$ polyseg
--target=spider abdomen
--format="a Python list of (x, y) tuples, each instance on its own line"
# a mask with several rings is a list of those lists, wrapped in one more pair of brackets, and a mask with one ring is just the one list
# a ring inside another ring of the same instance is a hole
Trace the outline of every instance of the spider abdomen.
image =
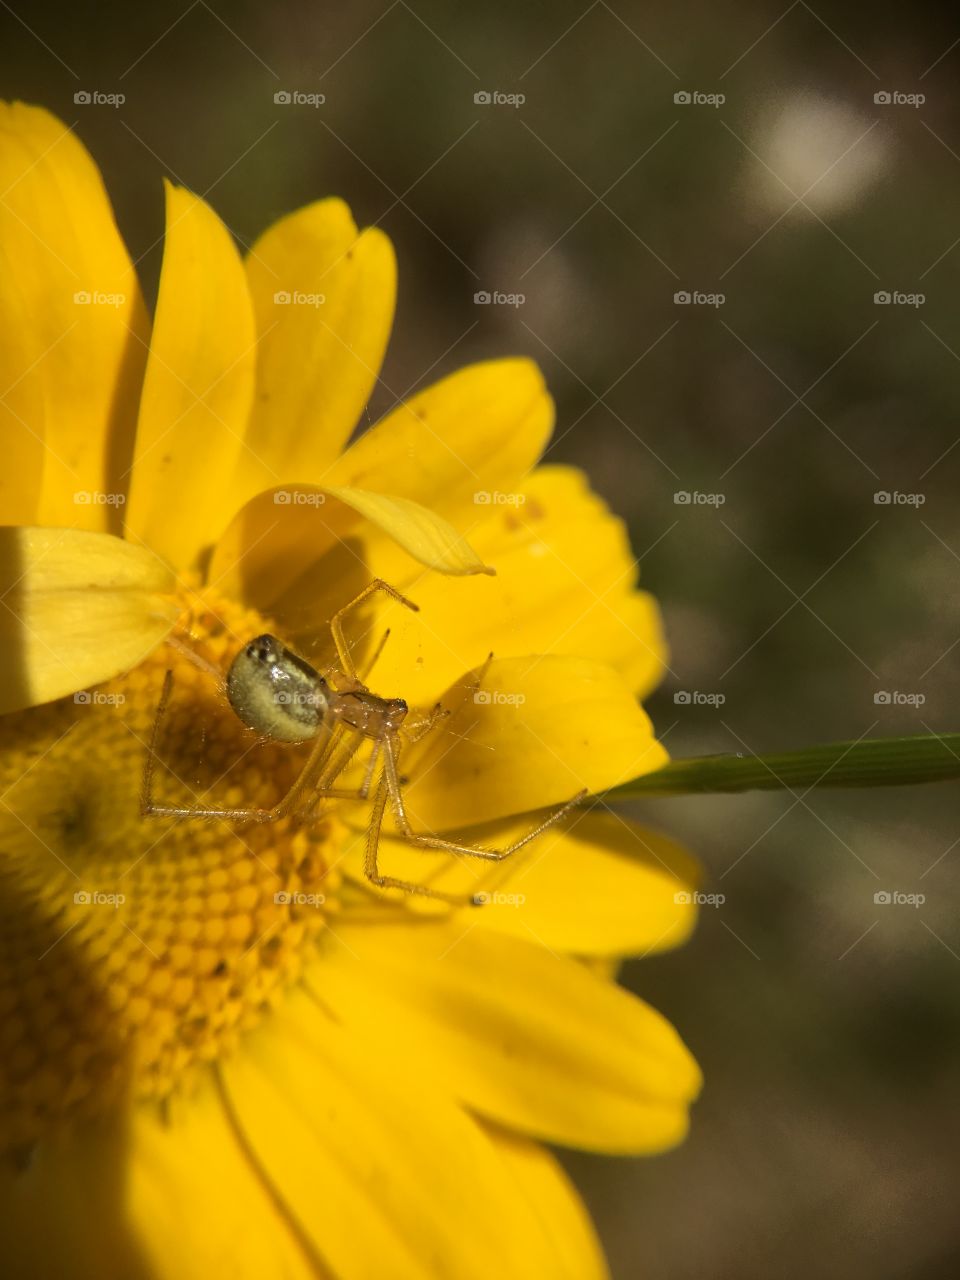
[(317, 737), (323, 730), (329, 730), (329, 691), (325, 680), (303, 659), (288, 649), (272, 635), (262, 635), (244, 646), (231, 664), (226, 681), (227, 695), (234, 711), (244, 724), (266, 737), (282, 742), (301, 742)]

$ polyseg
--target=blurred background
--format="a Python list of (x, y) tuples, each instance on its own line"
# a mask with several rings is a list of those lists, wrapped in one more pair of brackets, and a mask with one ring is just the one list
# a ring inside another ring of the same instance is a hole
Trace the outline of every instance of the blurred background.
[[(548, 458), (585, 467), (598, 491), (628, 520), (644, 583), (663, 601), (673, 653), (670, 677), (649, 708), (672, 754), (765, 751), (872, 734), (957, 730), (960, 695), (960, 305), (960, 24), (952, 7), (778, 4), (492, 3), (454, 8), (434, 0), (261, 4), (178, 3), (2, 6), (3, 94), (45, 104), (75, 127), (102, 167), (126, 239), (152, 297), (160, 265), (164, 173), (206, 196), (246, 246), (277, 216), (328, 193), (345, 196), (360, 224), (380, 223), (398, 246), (401, 291), (394, 337), (370, 419), (398, 396), (478, 358), (523, 352), (540, 361), (558, 403), (558, 432)], [(723, 896), (684, 951), (630, 964), (624, 979), (672, 1019), (703, 1065), (707, 1084), (685, 1147), (647, 1163), (572, 1157), (568, 1162), (596, 1217), (617, 1278), (954, 1277), (960, 1268), (957, 1217), (960, 824), (953, 785), (929, 788), (648, 801), (636, 813), (689, 842), (707, 865), (709, 891)], [(922, 907), (874, 901), (874, 894), (924, 894)], [(124, 94), (122, 106), (75, 101), (75, 93)], [(523, 296), (479, 305), (477, 292)]]

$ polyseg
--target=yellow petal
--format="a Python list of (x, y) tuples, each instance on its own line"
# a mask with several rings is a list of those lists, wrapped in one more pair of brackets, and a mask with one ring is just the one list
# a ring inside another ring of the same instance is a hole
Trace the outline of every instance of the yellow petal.
[(366, 1040), (374, 1057), (416, 1072), (426, 1083), (443, 1081), (470, 1109), (511, 1128), (554, 1143), (603, 1151), (638, 1154), (664, 1149), (682, 1140), (688, 1126), (687, 1108), (701, 1086), (698, 1068), (669, 1022), (643, 1002), (596, 976), (574, 960), (557, 957), (541, 946), (457, 921), (367, 926), (340, 921), (309, 974), (310, 987), (348, 1031)]
[(489, 1126), (489, 1131), (501, 1157), (516, 1180), (519, 1194), (528, 1199), (536, 1211), (541, 1230), (554, 1244), (556, 1269), (550, 1272), (551, 1280), (606, 1280), (609, 1274), (600, 1244), (589, 1216), (575, 1189), (557, 1159), (541, 1145), (518, 1137), (504, 1130)]
[(353, 444), (332, 468), (329, 481), (411, 498), (447, 516), (484, 515), (482, 495), (513, 491), (538, 459), (553, 429), (553, 405), (536, 364), (526, 359), (503, 359), (476, 364), (454, 373), (402, 404)]
[(342, 486), (329, 488), (328, 492), (348, 505), (389, 536), (396, 544), (426, 567), (447, 575), (491, 574), (493, 570), (485, 566), (469, 544), (448, 521), (431, 510), (409, 499)]
[[(370, 430), (331, 466), (323, 482), (327, 493), (332, 485), (378, 497), (416, 502), (460, 531), (472, 527), (487, 508), (472, 501), (477, 491), (514, 489), (536, 460), (550, 433), (554, 410), (536, 365), (527, 360), (504, 360), (469, 367), (417, 395)], [(290, 510), (279, 512), (270, 493), (255, 497), (233, 521), (216, 552), (209, 576), (251, 604), (291, 620), (290, 627), (304, 632), (317, 627), (371, 577), (368, 548), (375, 543), (385, 577), (398, 572), (406, 581), (412, 569), (395, 523), (378, 536), (373, 526), (345, 525), (309, 503), (311, 488), (294, 477), (280, 491), (291, 495)], [(437, 564), (443, 573), (477, 572), (478, 556), (455, 558), (451, 569)], [(309, 617), (303, 615), (303, 601), (311, 596), (319, 602)], [(346, 576), (350, 584), (335, 592)]]
[(636, 590), (639, 566), (631, 547), (625, 525), (590, 488), (587, 476), (572, 467), (538, 467), (518, 489), (518, 505), (493, 508), (490, 520), (474, 534), (480, 552), (494, 565), (506, 588), (502, 610), (493, 615), (499, 629), (489, 647), (500, 654), (524, 652), (557, 652), (591, 656), (616, 668), (637, 696), (643, 698), (659, 681), (668, 657), (659, 610), (650, 594)]
[[(472, 366), (438, 383), (395, 411), (353, 445), (330, 470), (329, 481), (414, 500), (449, 520), (469, 538), (484, 522), (490, 507), (482, 499), (498, 493), (515, 491), (538, 457), (553, 427), (553, 406), (538, 368), (529, 360), (511, 359)], [(395, 542), (370, 531), (360, 549), (370, 577), (379, 576), (394, 584), (420, 582)]]
[[(622, 521), (612, 516), (579, 471), (568, 468), (538, 468), (511, 496), (514, 502), (481, 506), (487, 517), (470, 535), (481, 557), (496, 570), (496, 577), (461, 582), (425, 577), (411, 584), (408, 574), (395, 584), (408, 590), (421, 608), (416, 616), (382, 597), (370, 613), (369, 626), (378, 636), (388, 627), (392, 635), (376, 668), (376, 682), (417, 705), (430, 705), (462, 672), (478, 666), (492, 650), (499, 658), (527, 653), (559, 653), (592, 658), (616, 668), (639, 698), (658, 683), (667, 658), (659, 607), (649, 594), (635, 590), (637, 569)], [(367, 539), (369, 573), (389, 577), (391, 569), (374, 541)]]
[(233, 1124), (217, 1088), (206, 1082), (198, 1094), (174, 1099), (166, 1116), (149, 1106), (138, 1107), (132, 1117), (125, 1197), (129, 1229), (136, 1236), (150, 1280), (204, 1280), (216, 1276), (229, 1276), (233, 1280), (317, 1280), (325, 1273)]
[(0, 713), (42, 703), (102, 682), (138, 664), (170, 629), (177, 611), (169, 594), (175, 586), (171, 575), (155, 555), (109, 534), (29, 527), (0, 530), (0, 647), (5, 655), (0, 674)]
[(6, 523), (55, 524), (120, 532), (120, 506), (125, 495), (148, 326), (135, 273), (116, 226), (99, 171), (74, 133), (47, 111), (17, 103), (0, 105), (0, 376), (0, 436), (5, 446), (0, 482), (0, 510)]
[(254, 320), (243, 267), (229, 233), (208, 205), (187, 191), (167, 184), (167, 226), (157, 309), (140, 410), (132, 484), (127, 513), (127, 530), (178, 568), (193, 565), (198, 552), (222, 532), (236, 505), (231, 483), (242, 446), (253, 393), (255, 353)]
[[(290, 993), (269, 1020), (221, 1069), (227, 1096), (247, 1142), (290, 1213), (339, 1280), (363, 1280), (383, 1276), (395, 1280), (521, 1278), (563, 1275), (555, 1243), (539, 1227), (534, 1194), (517, 1195), (515, 1173), (507, 1168), (496, 1145), (449, 1097), (448, 1090), (407, 1070), (392, 1054), (374, 1053), (322, 1014), (321, 1007), (303, 991)], [(560, 1222), (556, 1234), (562, 1240), (570, 1227)]]
[[(481, 893), (484, 897), (483, 910), (467, 907), (459, 915), (463, 923), (538, 941), (552, 950), (581, 955), (613, 957), (656, 953), (683, 944), (693, 929), (698, 912), (692, 896), (701, 880), (698, 864), (683, 848), (662, 834), (626, 821), (612, 812), (575, 812), (561, 827), (550, 830), (510, 858), (492, 868), (484, 861), (415, 849), (400, 839), (382, 839), (379, 852), (382, 872), (468, 898)], [(466, 838), (484, 848), (504, 847), (531, 827), (529, 818), (471, 828)], [(348, 867), (357, 882), (368, 885), (362, 874), (363, 840), (348, 852)], [(411, 900), (408, 907), (432, 913), (439, 909), (428, 899)]]
[[(404, 553), (437, 572), (450, 575), (465, 575), (489, 572), (467, 541), (442, 517), (412, 501), (350, 488), (299, 485), (260, 493), (239, 512), (218, 543), (210, 565), (209, 580), (245, 603), (284, 619), (288, 639), (296, 629), (306, 626), (316, 629), (350, 598), (349, 575), (354, 571), (356, 590), (370, 582), (358, 545), (366, 529), (373, 528), (394, 542)], [(337, 572), (333, 572), (328, 556), (335, 558)]]
[[(697, 910), (692, 894), (701, 880), (697, 863), (684, 849), (666, 836), (607, 813), (589, 813), (566, 830), (545, 833), (542, 843), (534, 842), (516, 874), (484, 881), (482, 888), (490, 899), (479, 914), (482, 926), (528, 939), (535, 938), (549, 948), (584, 955), (617, 956), (647, 955), (682, 945), (695, 926)], [(468, 910), (462, 915), (472, 921), (477, 912)]]
[(410, 817), (417, 831), (475, 824), (563, 802), (583, 788), (596, 793), (666, 764), (667, 754), (654, 737), (650, 720), (613, 669), (588, 660), (549, 655), (494, 660), (486, 671), (479, 691), (468, 678), (442, 700), (452, 712), (420, 745), (411, 748), (400, 769), (413, 779), (405, 791)]
[(396, 264), (390, 240), (377, 228), (358, 233), (347, 206), (340, 199), (328, 199), (311, 205), (278, 221), (255, 243), (245, 263), (257, 324), (257, 393), (239, 473), (238, 496), (241, 502), (280, 480), (319, 483), (355, 427), (376, 381), (392, 323), (396, 289)]

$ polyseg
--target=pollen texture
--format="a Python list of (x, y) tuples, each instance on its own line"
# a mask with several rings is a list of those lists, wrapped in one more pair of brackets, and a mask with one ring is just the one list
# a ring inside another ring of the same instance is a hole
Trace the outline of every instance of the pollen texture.
[[(104, 685), (0, 721), (0, 1150), (17, 1158), (59, 1123), (110, 1107), (123, 1095), (160, 1099), (188, 1084), (197, 1066), (229, 1052), (298, 975), (307, 946), (338, 906), (339, 873), (333, 869), (342, 837), (336, 818), (322, 816), (308, 825), (140, 816), (142, 778), (165, 672), (173, 670), (173, 690), (157, 741), (154, 800), (169, 804), (268, 808), (281, 798), (303, 762), (305, 749), (261, 742), (236, 719), (214, 677), (166, 643), (138, 668)], [(187, 619), (191, 649), (223, 671), (241, 644), (268, 628), (264, 619), (214, 596), (192, 594)]]

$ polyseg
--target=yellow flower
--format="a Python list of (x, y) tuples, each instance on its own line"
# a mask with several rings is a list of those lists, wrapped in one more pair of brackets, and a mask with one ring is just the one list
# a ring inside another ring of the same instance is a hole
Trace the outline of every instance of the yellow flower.
[[(16, 105), (0, 110), (0, 431), (2, 438), (0, 761), (0, 1220), (6, 1273), (23, 1277), (571, 1277), (602, 1276), (604, 1264), (585, 1211), (543, 1142), (617, 1153), (656, 1152), (682, 1139), (699, 1071), (669, 1023), (610, 979), (618, 958), (679, 944), (693, 925), (694, 864), (670, 840), (603, 812), (578, 814), (499, 867), (417, 851), (385, 832), (380, 859), (390, 873), (491, 899), (481, 911), (376, 890), (362, 877), (363, 805), (334, 804), (308, 825), (141, 818), (140, 781), (165, 670), (175, 673), (170, 710), (157, 740), (157, 792), (170, 802), (270, 806), (287, 790), (303, 753), (254, 738), (185, 648), (222, 671), (243, 643), (269, 628), (321, 666), (331, 657), (325, 621), (376, 575), (419, 603), (416, 615), (387, 600), (346, 620), (359, 661), (370, 663), (384, 626), (392, 629), (369, 678), (376, 691), (428, 708), (438, 697), (459, 708), (404, 765), (410, 811), (418, 828), (503, 842), (543, 808), (655, 768), (666, 759), (637, 700), (658, 678), (664, 656), (655, 603), (639, 590), (623, 529), (573, 470), (536, 466), (552, 427), (552, 407), (536, 368), (520, 358), (474, 365), (400, 404), (355, 443), (347, 443), (375, 384), (393, 315), (395, 279), (391, 244), (376, 228), (359, 234), (340, 200), (323, 200), (279, 221), (241, 259), (226, 228), (199, 197), (170, 186), (160, 291), (151, 328), (97, 169), (72, 132), (42, 110)], [(463, 700), (464, 677), (493, 652), (480, 698)]]

